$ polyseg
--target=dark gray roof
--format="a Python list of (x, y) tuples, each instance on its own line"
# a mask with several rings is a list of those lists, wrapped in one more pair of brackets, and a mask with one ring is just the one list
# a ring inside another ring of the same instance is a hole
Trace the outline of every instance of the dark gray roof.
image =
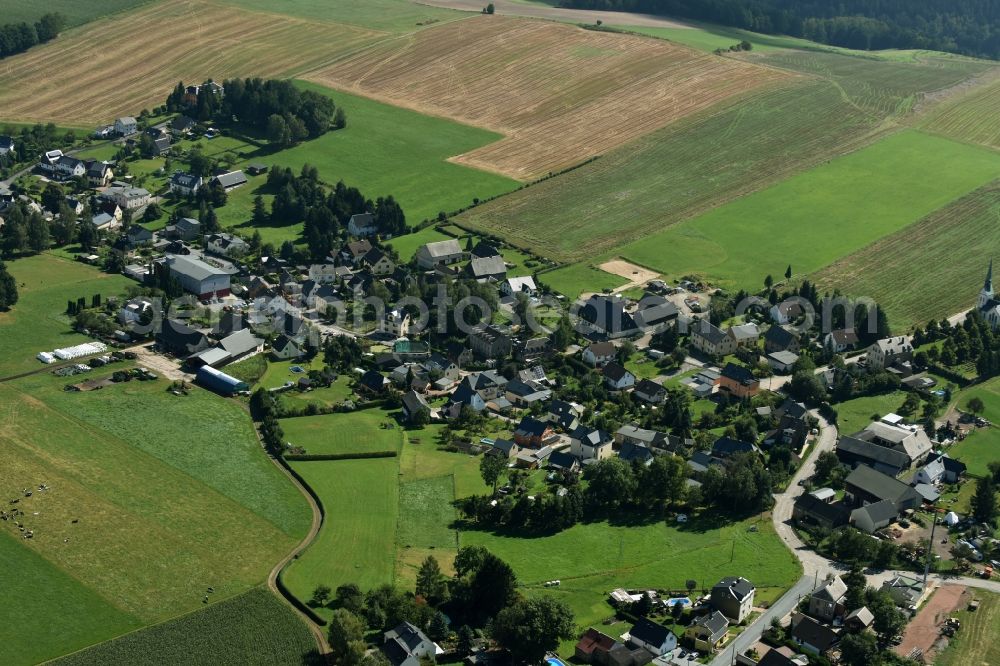
[(750, 385), (757, 381), (753, 376), (753, 372), (745, 367), (731, 362), (726, 364), (722, 371), (721, 376), (732, 380), (744, 385)]
[(713, 587), (713, 593), (717, 590), (728, 590), (737, 600), (742, 600), (754, 592), (754, 586), (746, 579), (742, 577), (725, 577)]
[(611, 435), (605, 431), (581, 425), (574, 429), (570, 437), (579, 441), (588, 446), (594, 446), (611, 441)]
[(726, 339), (726, 333), (711, 323), (707, 320), (701, 320), (693, 324), (692, 330), (692, 334), (703, 338), (712, 344), (718, 344), (722, 342)]
[(730, 438), (731, 437), (722, 436), (713, 443), (712, 452), (714, 456), (728, 456), (743, 453), (751, 453), (756, 450), (756, 446), (751, 443), (744, 442)]
[(795, 508), (816, 519), (827, 521), (834, 525), (846, 524), (848, 520), (850, 512), (847, 508), (840, 504), (829, 504), (809, 493), (804, 493), (795, 499)]
[(651, 621), (645, 618), (640, 618), (630, 630), (629, 634), (632, 638), (651, 645), (660, 645), (664, 644), (672, 633), (671, 630), (664, 626)]
[(692, 623), (692, 626), (701, 626), (707, 629), (711, 637), (710, 642), (714, 643), (721, 639), (728, 629), (729, 623), (728, 619), (720, 611), (714, 611), (713, 613), (704, 615), (695, 619)]
[(546, 430), (550, 428), (549, 424), (538, 420), (531, 417), (525, 416), (521, 420), (515, 432), (530, 436), (539, 437), (543, 436)]
[(852, 487), (880, 499), (889, 499), (899, 504), (906, 500), (914, 500), (919, 503), (922, 499), (911, 487), (894, 478), (877, 471), (865, 465), (858, 465), (845, 480), (845, 486)]
[(242, 171), (237, 170), (232, 172), (227, 173), (216, 176), (214, 180), (220, 183), (223, 187), (227, 189), (247, 183), (247, 178)]
[(577, 459), (569, 453), (561, 451), (556, 451), (551, 454), (548, 459), (548, 464), (553, 467), (564, 469), (570, 469), (577, 464)]
[(648, 447), (627, 442), (621, 445), (619, 452), (619, 458), (626, 462), (638, 461), (644, 463), (652, 460), (654, 454)]
[(618, 297), (612, 297), (600, 295), (594, 295), (589, 298), (586, 303), (579, 311), (579, 317), (609, 334), (628, 332), (637, 330), (637, 325), (631, 314), (624, 311), (625, 301)]
[(403, 395), (402, 400), (403, 406), (410, 415), (421, 411), (429, 410), (427, 403), (421, 395), (412, 390), (411, 390)]
[(501, 256), (493, 256), (491, 257), (473, 257), (467, 268), (468, 272), (475, 278), (480, 278), (492, 276), (506, 275), (506, 267)]
[(837, 444), (836, 450), (838, 454), (843, 453), (852, 456), (864, 458), (868, 460), (901, 470), (908, 468), (909, 464), (909, 458), (904, 452), (848, 436), (842, 436)]
[(821, 652), (826, 650), (838, 640), (838, 636), (833, 630), (826, 626), (821, 624), (809, 617), (802, 615), (799, 620), (792, 630), (791, 635), (795, 639), (813, 646), (820, 650)]
[(890, 500), (882, 500), (857, 509), (854, 513), (862, 512), (867, 514), (873, 523), (877, 524), (895, 519), (899, 512), (895, 503)]
[(611, 379), (613, 381), (617, 382), (623, 378), (628, 374), (630, 374), (628, 370), (616, 362), (612, 361), (604, 365), (603, 372), (604, 376)]

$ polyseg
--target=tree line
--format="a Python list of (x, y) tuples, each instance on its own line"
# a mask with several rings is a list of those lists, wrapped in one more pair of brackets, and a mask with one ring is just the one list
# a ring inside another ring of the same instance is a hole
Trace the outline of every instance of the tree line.
[(564, 5), (576, 8), (651, 13), (712, 22), (762, 33), (787, 35), (854, 49), (871, 50), (895, 48), (941, 50), (979, 57), (1000, 58), (1000, 5), (991, 0), (885, 0), (840, 0), (833, 2), (826, 0), (565, 0)]
[(45, 43), (55, 38), (63, 28), (65, 24), (65, 18), (59, 13), (45, 13), (36, 23), (20, 22), (0, 25), (0, 58), (23, 52), (38, 44)]

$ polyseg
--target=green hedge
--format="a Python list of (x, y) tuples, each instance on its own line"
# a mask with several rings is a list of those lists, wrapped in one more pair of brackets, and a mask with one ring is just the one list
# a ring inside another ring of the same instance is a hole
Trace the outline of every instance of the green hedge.
[(357, 459), (390, 458), (398, 456), (396, 451), (376, 451), (374, 452), (368, 452), (333, 454), (288, 454), (284, 456), (285, 460), (298, 462), (319, 461), (352, 460)]

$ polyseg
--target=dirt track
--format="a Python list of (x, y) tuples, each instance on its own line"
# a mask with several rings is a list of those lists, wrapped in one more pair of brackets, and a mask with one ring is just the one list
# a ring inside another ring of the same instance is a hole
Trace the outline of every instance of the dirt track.
[[(582, 10), (520, 3), (509, 0), (492, 0), (497, 14), (501, 14), (567, 21), (578, 23), (593, 23), (599, 20), (609, 25), (672, 28), (687, 28), (691, 27), (680, 22), (653, 15), (610, 11)], [(485, 3), (480, 0), (415, 0), (419, 4), (468, 11), (481, 12)]]
[(629, 283), (619, 288), (619, 290), (624, 290), (644, 285), (651, 280), (655, 279), (660, 276), (658, 272), (636, 265), (621, 259), (614, 259), (597, 266), (600, 270), (628, 279)]
[(947, 585), (939, 588), (920, 610), (914, 619), (908, 624), (904, 633), (902, 643), (893, 650), (899, 655), (905, 657), (915, 650), (920, 650), (926, 657), (940, 636), (940, 628), (942, 624), (961, 603), (966, 588), (960, 585)]

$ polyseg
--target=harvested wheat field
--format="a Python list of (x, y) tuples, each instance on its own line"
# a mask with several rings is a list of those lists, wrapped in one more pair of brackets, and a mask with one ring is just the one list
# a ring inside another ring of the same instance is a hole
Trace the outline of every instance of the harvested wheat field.
[(117, 116), (138, 114), (140, 110), (161, 104), (177, 80), (199, 81), (237, 76), (282, 76), (322, 65), (337, 55), (379, 37), (382, 33), (332, 23), (314, 22), (273, 14), (248, 11), (191, 0), (169, 0), (123, 15), (102, 19), (68, 32), (52, 42), (0, 62), (0, 109), (5, 120), (66, 122), (71, 124), (108, 122)]
[(505, 139), (454, 158), (456, 162), (526, 180), (571, 166), (730, 97), (794, 75), (728, 58), (705, 54), (660, 40), (592, 31), (557, 23), (484, 15), (431, 28), (364, 48), (332, 65), (304, 75), (308, 80), (503, 133)]

